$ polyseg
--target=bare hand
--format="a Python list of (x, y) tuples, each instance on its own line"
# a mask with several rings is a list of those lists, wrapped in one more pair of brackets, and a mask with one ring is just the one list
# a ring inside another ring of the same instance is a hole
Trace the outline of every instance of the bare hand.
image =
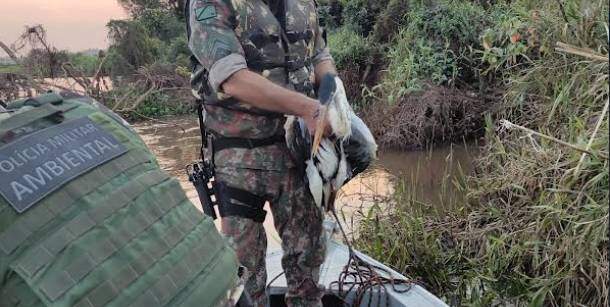
[[(323, 135), (326, 137), (330, 135), (332, 131), (332, 129), (330, 125), (327, 117), (323, 111), (323, 107), (318, 104), (315, 109), (311, 111), (306, 115), (302, 117), (304, 121), (311, 136), (313, 136), (318, 128), (321, 127), (325, 130), (324, 131)], [(324, 115), (324, 120), (320, 117)], [(323, 120), (323, 122), (319, 121)]]
[(303, 119), (306, 125), (309, 132), (310, 136), (313, 136), (317, 128), (318, 124), (318, 120), (320, 116), (321, 111), (321, 107), (319, 104), (316, 109), (313, 110), (313, 112), (309, 112), (311, 113), (304, 116), (303, 115)]

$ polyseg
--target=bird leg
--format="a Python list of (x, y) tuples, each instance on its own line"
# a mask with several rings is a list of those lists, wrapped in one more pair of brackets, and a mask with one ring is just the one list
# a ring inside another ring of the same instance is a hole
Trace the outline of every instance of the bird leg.
[(326, 205), (325, 211), (328, 212), (335, 210), (335, 204), (337, 193), (338, 192), (333, 189), (332, 190), (329, 197), (328, 202)]
[(321, 141), (327, 127), (327, 119), (326, 121), (328, 110), (327, 106), (321, 106), (320, 109), (320, 113), (317, 122), (317, 124), (312, 145), (312, 151), (311, 149), (312, 156), (316, 156), (318, 152)]

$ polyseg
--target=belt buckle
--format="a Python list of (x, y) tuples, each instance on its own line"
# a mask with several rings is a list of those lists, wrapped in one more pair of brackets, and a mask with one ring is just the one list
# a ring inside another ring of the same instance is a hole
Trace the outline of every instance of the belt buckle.
[(248, 139), (250, 138), (246, 139), (247, 145), (248, 143), (248, 148), (250, 149), (254, 149), (255, 147), (253, 141), (252, 143), (252, 139)]
[(303, 67), (304, 67), (303, 62), (303, 61), (299, 59), (294, 59), (296, 60), (289, 60), (286, 62), (288, 70), (291, 72), (295, 71)]

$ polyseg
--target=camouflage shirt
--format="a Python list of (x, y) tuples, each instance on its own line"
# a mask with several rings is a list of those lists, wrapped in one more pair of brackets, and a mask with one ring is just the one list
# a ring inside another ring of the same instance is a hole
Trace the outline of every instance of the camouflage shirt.
[[(197, 62), (192, 73), (192, 84), (195, 95), (200, 96), (206, 103), (205, 126), (220, 137), (266, 138), (283, 133), (283, 125), (286, 119), (280, 114), (270, 115), (266, 112), (240, 102), (222, 93), (221, 84), (234, 73), (242, 69), (248, 69), (257, 72), (271, 81), (283, 87), (313, 96), (314, 66), (323, 61), (332, 60), (318, 22), (315, 1), (309, 0), (192, 0), (189, 9), (190, 19), (189, 23), (190, 29), (189, 46)], [(231, 167), (274, 170), (283, 170), (292, 165), (285, 145), (280, 144), (252, 149), (230, 148), (216, 153), (215, 162), (217, 167)], [(286, 55), (293, 66), (286, 67)]]

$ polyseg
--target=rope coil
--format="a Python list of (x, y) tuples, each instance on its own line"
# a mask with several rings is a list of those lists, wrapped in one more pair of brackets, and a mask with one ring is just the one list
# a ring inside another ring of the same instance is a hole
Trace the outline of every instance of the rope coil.
[(383, 298), (385, 299), (385, 306), (389, 307), (390, 303), (388, 288), (388, 284), (391, 290), (397, 293), (405, 293), (411, 290), (413, 286), (418, 284), (418, 282), (410, 279), (394, 278), (388, 269), (372, 264), (367, 261), (355, 252), (342, 226), (333, 205), (331, 211), (338, 225), (349, 252), (349, 257), (348, 262), (344, 267), (337, 280), (333, 282), (329, 285), (332, 290), (335, 285), (339, 296), (343, 301), (345, 305), (349, 305), (346, 300), (349, 293), (356, 292), (351, 306), (361, 306), (366, 294), (370, 292), (368, 297), (367, 306), (372, 306), (373, 300), (373, 292), (377, 287), (377, 305), (380, 306)]
[[(355, 252), (344, 230), (333, 205), (330, 210), (333, 216), (336, 221), (349, 252), (348, 262), (344, 267), (337, 280), (333, 282), (329, 285), (330, 289), (337, 290), (339, 298), (342, 300), (345, 306), (361, 306), (367, 293), (372, 293), (368, 297), (367, 306), (372, 306), (373, 300), (373, 292), (377, 287), (377, 306), (380, 306), (383, 298), (385, 302), (385, 306), (390, 307), (388, 284), (391, 290), (397, 293), (405, 293), (411, 290), (414, 285), (419, 285), (420, 281), (392, 277), (392, 273), (387, 269), (370, 263)], [(267, 292), (273, 283), (285, 273), (282, 271), (267, 284)], [(355, 290), (355, 296), (351, 304), (348, 303), (347, 296)]]

